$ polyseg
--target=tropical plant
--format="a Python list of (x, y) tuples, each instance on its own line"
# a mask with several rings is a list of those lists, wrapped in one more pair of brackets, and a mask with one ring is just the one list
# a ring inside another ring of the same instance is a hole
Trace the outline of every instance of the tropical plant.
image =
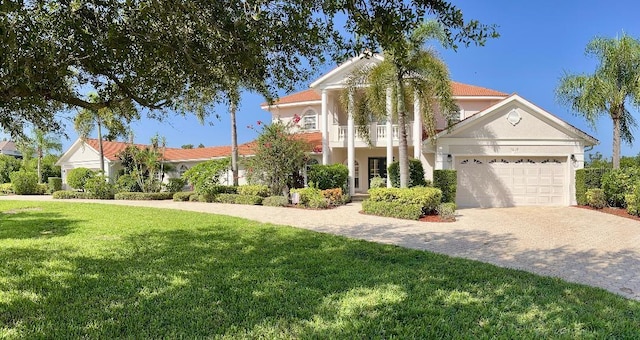
[(123, 165), (125, 174), (131, 175), (136, 181), (140, 189), (145, 193), (152, 192), (159, 192), (162, 187), (162, 183), (166, 172), (172, 171), (172, 167), (164, 163), (164, 153), (166, 149), (166, 141), (164, 137), (160, 137), (157, 135), (151, 139), (150, 145), (141, 148), (134, 145), (127, 146), (118, 156)]
[(200, 163), (190, 168), (183, 174), (183, 178), (191, 184), (196, 192), (196, 193), (205, 195), (208, 194), (213, 194), (213, 191), (217, 191), (217, 189), (220, 185), (220, 177), (228, 170), (230, 161), (229, 158), (224, 158), (220, 159), (215, 159)]
[[(400, 187), (405, 188), (409, 186), (409, 165), (407, 135), (408, 100), (417, 100), (420, 104), (420, 111), (413, 114), (421, 116), (429, 136), (435, 136), (435, 108), (439, 107), (445, 118), (449, 118), (458, 110), (453, 100), (448, 69), (435, 50), (423, 48), (427, 41), (435, 38), (445, 44), (445, 34), (442, 29), (436, 22), (431, 21), (422, 25), (410, 35), (398, 38), (401, 42), (384, 51), (384, 60), (375, 66), (356, 69), (347, 80), (347, 86), (342, 96), (342, 103), (353, 113), (360, 135), (369, 139), (368, 124), (371, 119), (381, 121), (387, 119), (389, 114), (397, 120), (399, 132), (399, 159)], [(389, 99), (392, 105), (386, 105)]]
[(624, 33), (620, 38), (595, 38), (586, 46), (586, 55), (597, 58), (599, 63), (594, 73), (590, 75), (584, 75), (564, 74), (556, 91), (558, 99), (577, 113), (581, 115), (595, 128), (598, 118), (603, 115), (608, 115), (613, 122), (613, 168), (617, 170), (620, 166), (620, 146), (621, 140), (631, 145), (634, 139), (632, 129), (637, 125), (632, 113), (627, 109), (630, 105), (640, 109), (640, 42)]
[(10, 183), (10, 175), (11, 173), (19, 170), (21, 165), (21, 161), (15, 157), (2, 154), (0, 154), (0, 184), (5, 183)]
[(87, 168), (81, 168), (75, 168), (68, 171), (67, 176), (67, 184), (73, 188), (84, 191), (86, 182), (91, 178), (95, 177), (96, 173), (92, 170)]
[(37, 174), (33, 172), (22, 170), (18, 171), (10, 174), (11, 181), (12, 187), (14, 193), (20, 195), (29, 195), (37, 193), (38, 187)]
[(50, 135), (42, 130), (37, 128), (33, 130), (33, 136), (31, 142), (35, 150), (37, 161), (37, 167), (38, 183), (43, 183), (42, 161), (45, 156), (48, 155), (50, 151), (62, 151), (62, 144), (58, 138)]

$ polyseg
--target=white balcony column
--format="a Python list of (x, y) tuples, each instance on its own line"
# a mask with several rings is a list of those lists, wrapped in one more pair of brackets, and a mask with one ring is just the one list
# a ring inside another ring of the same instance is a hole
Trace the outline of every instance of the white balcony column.
[(353, 196), (355, 192), (355, 136), (354, 113), (354, 93), (350, 90), (348, 100), (348, 105), (347, 112), (348, 110), (347, 133), (347, 158), (349, 177), (349, 195)]
[[(393, 137), (392, 114), (392, 92), (391, 88), (387, 88), (386, 93), (386, 112), (387, 116), (386, 127), (386, 140), (387, 138), (386, 147), (386, 152), (387, 168), (393, 161)], [(389, 173), (387, 170), (387, 187), (389, 188), (392, 186)]]
[(328, 93), (326, 89), (323, 89), (321, 95), (321, 112), (322, 146), (322, 165), (329, 165), (330, 161), (329, 154), (329, 142), (328, 137), (329, 139), (328, 124)]
[(415, 95), (414, 102), (414, 113), (413, 136), (412, 136), (414, 147), (414, 159), (421, 159), (422, 149), (422, 119), (421, 108), (419, 99)]

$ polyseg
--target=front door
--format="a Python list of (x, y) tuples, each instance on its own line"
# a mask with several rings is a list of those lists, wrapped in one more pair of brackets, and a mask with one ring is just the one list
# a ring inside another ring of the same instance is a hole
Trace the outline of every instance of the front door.
[(368, 158), (368, 182), (370, 188), (370, 182), (372, 178), (378, 176), (382, 178), (386, 179), (387, 175), (387, 162), (386, 157), (379, 157), (375, 158)]

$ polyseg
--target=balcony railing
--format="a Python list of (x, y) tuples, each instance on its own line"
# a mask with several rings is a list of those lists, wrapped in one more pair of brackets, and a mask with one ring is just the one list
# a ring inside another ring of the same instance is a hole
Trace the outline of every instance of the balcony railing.
[[(385, 146), (387, 142), (387, 133), (386, 124), (371, 123), (368, 127), (370, 137), (372, 145), (377, 146)], [(334, 125), (332, 131), (330, 131), (330, 141), (336, 144), (341, 144), (346, 143), (348, 136), (348, 130), (347, 126), (340, 125)], [(392, 139), (396, 146), (399, 139), (399, 126), (396, 124), (392, 124)], [(408, 142), (411, 142), (412, 138), (412, 133), (413, 125), (411, 121), (406, 125), (406, 129)], [(366, 140), (358, 135), (358, 128), (356, 125), (354, 139), (356, 143), (367, 143)]]

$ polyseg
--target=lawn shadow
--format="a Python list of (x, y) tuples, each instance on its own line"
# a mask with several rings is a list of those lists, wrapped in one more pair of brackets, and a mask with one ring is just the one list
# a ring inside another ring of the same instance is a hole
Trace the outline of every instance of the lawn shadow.
[(38, 208), (21, 208), (23, 209), (8, 210), (0, 213), (0, 240), (5, 239), (19, 239), (42, 238), (47, 238), (63, 236), (73, 232), (75, 225), (80, 221), (70, 219), (61, 214), (54, 212), (44, 211)]

